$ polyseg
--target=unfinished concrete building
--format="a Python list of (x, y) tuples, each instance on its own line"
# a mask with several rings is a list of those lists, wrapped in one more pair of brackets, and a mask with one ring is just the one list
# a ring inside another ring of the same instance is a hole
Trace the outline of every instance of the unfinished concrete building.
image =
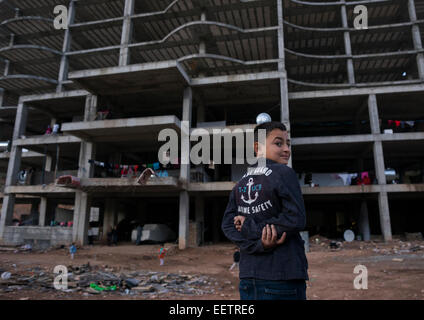
[[(190, 131), (199, 128), (254, 128), (257, 114), (266, 112), (289, 128), (292, 142), (292, 166), (299, 175), (307, 210), (308, 231), (335, 237), (350, 227), (365, 240), (376, 234), (390, 240), (393, 234), (423, 231), (424, 153), (424, 59), (423, 42), (424, 0), (361, 0), (355, 1), (251, 0), (0, 0), (0, 141), (4, 141), (0, 156), (1, 200), (0, 241), (5, 244), (57, 245), (71, 242), (86, 243), (92, 209), (98, 216), (99, 239), (104, 239), (112, 226), (118, 225), (122, 241), (128, 240), (135, 221), (142, 224), (165, 224), (177, 234), (180, 248), (225, 240), (220, 230), (221, 219), (231, 190), (247, 165), (229, 164), (188, 165), (182, 164), (160, 169), (167, 176), (153, 179), (145, 185), (137, 185), (125, 170), (144, 165), (154, 166), (158, 163), (159, 133), (165, 127), (183, 133), (183, 121), (188, 121)], [(54, 7), (63, 4), (68, 8), (68, 28), (56, 30)], [(72, 188), (55, 185), (56, 177), (70, 175), (80, 178), (80, 188)], [(367, 8), (368, 28), (358, 28), (354, 23), (359, 4)], [(17, 207), (27, 204), (28, 222), (18, 226)], [(47, 126), (61, 125), (59, 131), (46, 135)], [(187, 156), (188, 145), (181, 143), (181, 157)]]

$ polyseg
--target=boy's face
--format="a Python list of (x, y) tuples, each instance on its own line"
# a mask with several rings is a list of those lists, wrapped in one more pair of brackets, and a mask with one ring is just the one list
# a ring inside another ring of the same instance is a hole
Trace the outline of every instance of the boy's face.
[(255, 142), (255, 146), (254, 146), (257, 157), (264, 157), (282, 164), (288, 164), (291, 155), (290, 148), (290, 140), (288, 137), (288, 132), (277, 129), (273, 129), (268, 135), (266, 139), (266, 151), (262, 143)]

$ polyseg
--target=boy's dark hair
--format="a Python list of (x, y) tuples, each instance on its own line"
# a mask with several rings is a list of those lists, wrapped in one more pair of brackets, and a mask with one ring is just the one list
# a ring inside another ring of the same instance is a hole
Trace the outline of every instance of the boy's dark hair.
[(266, 130), (266, 137), (268, 137), (269, 133), (273, 131), (274, 129), (278, 129), (282, 131), (287, 131), (287, 129), (285, 125), (283, 123), (275, 121), (271, 121), (273, 122), (266, 122), (256, 126), (254, 130), (254, 142), (258, 142), (258, 134), (260, 129), (262, 129)]

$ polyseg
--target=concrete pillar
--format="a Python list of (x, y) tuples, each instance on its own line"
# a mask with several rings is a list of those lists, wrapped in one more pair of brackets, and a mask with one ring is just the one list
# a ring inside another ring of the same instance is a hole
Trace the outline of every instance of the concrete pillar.
[(45, 227), (46, 223), (47, 203), (47, 198), (45, 197), (41, 197), (39, 207), (39, 226)]
[(373, 149), (375, 166), (376, 176), (379, 185), (383, 185), (386, 184), (385, 168), (383, 150), (381, 141), (375, 141)]
[(88, 242), (88, 228), (90, 212), (91, 204), (91, 199), (88, 193), (80, 191), (77, 191), (75, 195), (74, 217), (73, 236), (73, 240), (82, 246), (86, 245)]
[(188, 192), (186, 191), (182, 191), (180, 192), (179, 203), (179, 249), (182, 250), (186, 249), (188, 244), (189, 236), (189, 205), (190, 201)]
[(359, 222), (359, 227), (360, 233), (362, 236), (362, 240), (367, 241), (371, 240), (370, 239), (370, 230), (368, 212), (367, 202), (364, 198), (361, 203), (360, 213)]
[[(200, 40), (199, 45), (199, 54), (203, 55), (207, 53), (206, 44), (204, 37), (203, 36)], [(201, 14), (201, 21), (206, 21), (206, 12), (202, 11)], [(199, 75), (199, 77), (204, 77), (207, 75), (203, 72), (200, 72)]]
[(190, 135), (189, 137), (191, 127), (192, 119), (192, 105), (193, 95), (191, 87), (187, 87), (184, 91), (183, 104), (182, 120), (181, 129), (181, 155), (180, 178), (182, 181), (189, 182), (190, 180)]
[(51, 172), (52, 170), (53, 159), (52, 156), (48, 155), (45, 155), (45, 172)]
[[(73, 236), (73, 240), (81, 245), (87, 244), (88, 240), (87, 231), (88, 233), (88, 226), (91, 203), (90, 205), (91, 200), (88, 193), (78, 190), (75, 193)], [(95, 158), (95, 144), (91, 142), (81, 141), (79, 160), (78, 178), (92, 178), (94, 173), (94, 168), (88, 161)], [(86, 97), (86, 102), (84, 118), (85, 121), (93, 121), (97, 110), (97, 96), (90, 95)]]
[[(44, 168), (45, 172), (50, 172), (52, 171), (53, 157), (47, 154), (45, 156), (45, 164)], [(57, 119), (53, 118), (51, 120), (50, 127), (53, 128), (57, 121)]]
[[(62, 49), (63, 54), (61, 60), (58, 79), (58, 84), (56, 89), (57, 93), (63, 91), (63, 82), (67, 80), (69, 64), (69, 59), (65, 53), (69, 52), (71, 47), (71, 39), (72, 41), (71, 33), (71, 29), (68, 27), (65, 31), (63, 44)], [(71, 0), (69, 4), (68, 13), (68, 25), (73, 24), (75, 16), (75, 1)]]
[[(392, 240), (390, 217), (389, 207), (387, 193), (388, 192), (380, 191), (378, 195), (380, 222), (382, 233), (385, 241), (389, 241)], [(385, 166), (384, 157), (382, 143), (381, 141), (374, 141), (373, 149), (375, 166), (376, 177), (379, 185), (386, 185)], [(373, 134), (380, 134), (380, 129), (378, 111), (377, 100), (375, 95), (369, 95), (369, 114), (370, 118), (371, 130)]]
[(388, 197), (387, 192), (380, 192), (378, 196), (379, 207), (380, 211), (380, 222), (382, 234), (385, 241), (391, 241), (392, 239), (391, 223), (390, 218), (390, 213), (389, 208)]
[(121, 39), (121, 45), (119, 61), (119, 66), (127, 66), (130, 62), (130, 51), (128, 47), (131, 41), (132, 30), (133, 28), (130, 16), (134, 14), (134, 0), (125, 0), (124, 16)]
[(9, 75), (10, 69), (10, 62), (9, 60), (5, 60), (4, 63), (5, 64), (4, 67), (4, 72), (3, 74), (5, 77)]
[[(5, 188), (15, 185), (17, 181), (18, 172), (20, 171), (22, 152), (22, 148), (12, 145), (10, 155), (5, 183)], [(3, 198), (3, 202), (1, 210), (0, 225), (0, 239), (2, 239), (6, 226), (12, 223), (15, 200), (15, 194), (10, 194), (6, 192), (8, 190), (5, 190), (5, 194)], [(21, 135), (25, 134), (25, 130), (27, 122), (28, 112), (28, 108), (21, 100), (18, 106), (15, 120), (15, 124), (13, 134), (13, 140), (19, 139)]]
[(85, 110), (84, 115), (84, 121), (94, 121), (96, 117), (97, 111), (97, 103), (98, 97), (95, 95), (88, 95), (86, 98)]
[[(386, 184), (385, 171), (385, 167), (382, 143), (381, 141), (375, 141), (373, 147), (375, 166), (376, 176), (377, 180), (380, 185)], [(380, 134), (380, 128), (378, 110), (376, 96), (371, 94), (369, 97), (369, 115), (370, 119), (371, 131), (374, 134)]]
[[(199, 44), (199, 54), (206, 54), (206, 44), (204, 40), (205, 39), (201, 39), (200, 43)], [(206, 17), (206, 12), (202, 11), (201, 14), (201, 21), (205, 21), (207, 20)], [(205, 75), (200, 75), (203, 76)]]
[(379, 114), (378, 110), (377, 99), (375, 94), (371, 94), (368, 98), (368, 108), (370, 121), (371, 133), (374, 134), (379, 134), (381, 133), (379, 119)]
[[(347, 69), (348, 79), (350, 84), (354, 84), (355, 82), (354, 67), (352, 58), (348, 58), (347, 61)], [(344, 32), (344, 37), (345, 51), (346, 55), (351, 56), (352, 54), (351, 43), (350, 34), (349, 30)], [(343, 28), (349, 28), (347, 14), (346, 7), (345, 3), (341, 7), (341, 12), (342, 24)], [(343, 3), (346, 1), (342, 0)]]
[[(181, 153), (180, 176), (180, 180), (189, 183), (190, 181), (190, 132), (192, 120), (192, 107), (193, 93), (191, 87), (187, 87), (184, 91), (183, 100), (182, 121), (181, 130)], [(182, 250), (187, 247), (189, 239), (189, 205), (190, 201), (188, 193), (186, 190), (180, 192), (179, 211), (179, 249)]]
[[(280, 121), (286, 126), (288, 133), (289, 139), (291, 136), (291, 130), (290, 119), (289, 106), (288, 89), (287, 74), (285, 66), (285, 59), (284, 36), (283, 9), (283, 0), (277, 0), (278, 31), (278, 45), (279, 57), (280, 61), (278, 64), (278, 71), (284, 75), (280, 79)], [(292, 167), (292, 156), (289, 161), (288, 166)]]
[(204, 197), (199, 195), (200, 196), (196, 196), (195, 203), (195, 219), (196, 223), (198, 223), (200, 230), (197, 231), (201, 234), (199, 234), (199, 240), (200, 244), (204, 244), (204, 214), (205, 208), (204, 201)]
[[(89, 217), (90, 213), (90, 201), (88, 193), (81, 191), (77, 190), (75, 196), (73, 236), (74, 241), (76, 241), (82, 245), (86, 244), (88, 239), (87, 237)], [(82, 141), (80, 149), (80, 158), (78, 174), (78, 178), (91, 178), (94, 172), (94, 168), (87, 161), (95, 157), (95, 147), (93, 143)]]
[[(422, 44), (422, 40), (420, 32), (419, 24), (417, 24), (417, 20), (415, 2), (414, 0), (408, 0), (408, 9), (411, 23), (412, 22), (413, 23), (412, 28), (412, 34), (414, 46), (415, 51), (416, 50), (422, 50), (423, 48)], [(417, 63), (418, 71), (420, 79), (424, 79), (424, 55), (422, 52), (417, 54)]]
[(103, 232), (102, 239), (105, 240), (107, 239), (107, 234), (109, 231), (109, 229), (113, 228), (115, 222), (115, 218), (117, 207), (117, 203), (116, 199), (113, 199), (107, 198), (105, 202), (105, 207), (103, 223)]

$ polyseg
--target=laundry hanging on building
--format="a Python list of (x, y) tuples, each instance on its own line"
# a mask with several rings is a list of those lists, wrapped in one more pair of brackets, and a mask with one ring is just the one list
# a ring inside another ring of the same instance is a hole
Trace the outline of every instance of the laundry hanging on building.
[(336, 177), (341, 178), (343, 180), (343, 184), (348, 186), (351, 185), (352, 179), (352, 178), (356, 178), (358, 176), (355, 172), (355, 174), (345, 173), (347, 174), (336, 174)]
[(417, 123), (421, 121), (412, 121), (392, 120), (387, 120), (387, 124), (389, 128), (395, 129), (399, 129), (410, 131), (416, 124)]
[(138, 176), (139, 173), (144, 171), (145, 169), (149, 168), (155, 171), (159, 170), (160, 174), (157, 176), (163, 177), (167, 177), (168, 175), (167, 169), (179, 169), (181, 165), (177, 164), (172, 164), (164, 165), (158, 162), (152, 163), (132, 165), (128, 165), (116, 164), (104, 162), (93, 160), (89, 160), (89, 163), (94, 165), (98, 167), (104, 168), (110, 176), (115, 177), (127, 177)]
[(351, 185), (370, 185), (372, 184), (369, 172), (360, 172), (354, 179), (352, 176)]

